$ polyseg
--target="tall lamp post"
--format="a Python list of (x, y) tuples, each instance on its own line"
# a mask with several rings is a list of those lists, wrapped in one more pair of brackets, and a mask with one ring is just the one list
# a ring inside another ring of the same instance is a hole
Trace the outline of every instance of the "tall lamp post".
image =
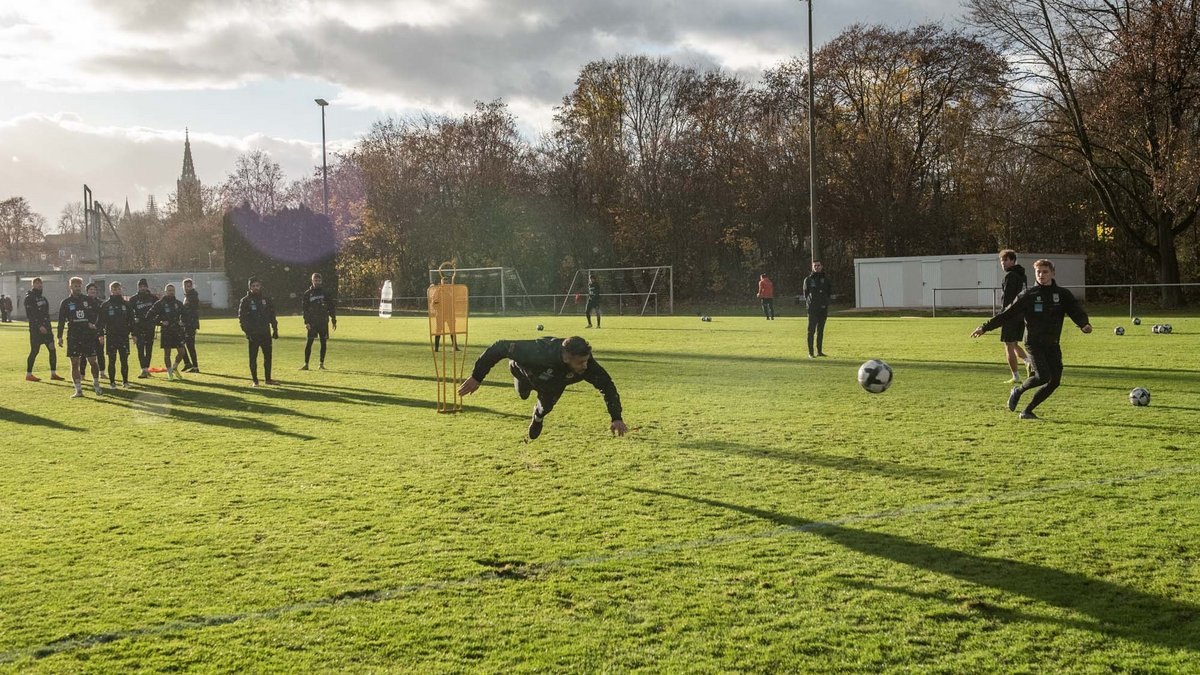
[(329, 218), (328, 205), (328, 190), (327, 175), (326, 150), (325, 109), (329, 104), (324, 98), (318, 98), (314, 100), (321, 107), (322, 137), (322, 166), (324, 215)]
[(809, 146), (810, 220), (810, 246), (813, 262), (819, 260), (820, 256), (818, 247), (816, 211), (815, 152), (815, 110), (813, 60), (813, 0), (799, 0), (808, 4), (808, 106)]

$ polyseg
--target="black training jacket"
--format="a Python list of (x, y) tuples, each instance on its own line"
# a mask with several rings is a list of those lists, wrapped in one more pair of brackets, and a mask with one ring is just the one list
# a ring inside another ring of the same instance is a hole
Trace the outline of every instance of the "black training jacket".
[(1006, 273), (1002, 285), (1002, 305), (1006, 307), (1013, 302), (1020, 293), (1025, 290), (1028, 285), (1027, 277), (1024, 268), (1019, 265), (1013, 265)]
[(53, 329), (48, 300), (41, 291), (29, 289), (24, 300), (24, 304), (30, 331), (36, 331), (41, 327), (45, 327), (49, 332)]
[(99, 300), (81, 294), (69, 296), (62, 301), (60, 305), (57, 334), (59, 339), (63, 338), (64, 327), (68, 327), (68, 336), (84, 336), (90, 334), (95, 335), (100, 305)]
[(111, 297), (100, 306), (99, 323), (97, 324), (101, 332), (110, 339), (126, 340), (133, 331), (133, 307), (122, 297), (118, 295)]
[(827, 308), (830, 303), (832, 292), (832, 287), (831, 282), (824, 272), (818, 273), (814, 272), (807, 277), (804, 282), (804, 293), (810, 308)]
[(155, 325), (152, 320), (147, 320), (147, 316), (154, 305), (160, 298), (149, 291), (140, 291), (127, 301), (131, 304), (134, 315), (134, 327), (136, 332), (147, 333), (153, 336)]
[(184, 304), (175, 297), (163, 296), (151, 308), (146, 316), (146, 320), (159, 327), (164, 331), (173, 331), (178, 332), (184, 329)]
[(198, 330), (200, 324), (199, 309), (200, 309), (198, 292), (194, 288), (189, 291), (185, 290), (183, 304), (183, 319), (184, 327), (191, 331)]
[(1015, 318), (1023, 318), (1026, 326), (1025, 342), (1029, 345), (1054, 345), (1059, 343), (1063, 324), (1064, 316), (1069, 316), (1075, 324), (1081, 328), (1090, 322), (1087, 314), (1071, 292), (1052, 281), (1050, 285), (1045, 286), (1036, 284), (1023, 292), (1006, 308), (983, 324), (982, 328), (986, 331), (992, 330)]
[(268, 334), (279, 331), (273, 302), (268, 298), (260, 294), (255, 295), (248, 292), (240, 301), (238, 313), (239, 320), (242, 331), (248, 336)]
[(490, 370), (502, 359), (507, 358), (512, 360), (532, 378), (536, 388), (544, 387), (548, 390), (560, 389), (580, 381), (587, 381), (602, 393), (610, 416), (614, 421), (622, 419), (622, 405), (617, 389), (609, 374), (593, 358), (589, 358), (585, 372), (577, 376), (562, 359), (562, 338), (547, 337), (533, 340), (503, 340), (495, 342), (476, 361), (471, 377), (481, 383)]
[(335, 298), (334, 294), (323, 287), (311, 287), (302, 293), (302, 311), (304, 323), (312, 325), (323, 325), (332, 320), (336, 325), (336, 317)]

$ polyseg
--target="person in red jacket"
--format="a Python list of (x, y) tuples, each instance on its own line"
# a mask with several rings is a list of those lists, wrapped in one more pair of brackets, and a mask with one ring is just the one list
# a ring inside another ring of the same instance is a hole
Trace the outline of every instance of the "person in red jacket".
[(774, 312), (773, 301), (774, 293), (773, 284), (766, 273), (762, 273), (759, 279), (757, 296), (760, 300), (764, 314), (767, 320), (774, 320)]

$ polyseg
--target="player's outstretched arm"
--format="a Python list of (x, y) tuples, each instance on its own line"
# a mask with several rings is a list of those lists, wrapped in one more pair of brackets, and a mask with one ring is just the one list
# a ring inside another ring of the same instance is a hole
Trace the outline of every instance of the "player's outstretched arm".
[(464, 396), (468, 395), (479, 389), (481, 383), (472, 376), (462, 383), (458, 390), (458, 396)]

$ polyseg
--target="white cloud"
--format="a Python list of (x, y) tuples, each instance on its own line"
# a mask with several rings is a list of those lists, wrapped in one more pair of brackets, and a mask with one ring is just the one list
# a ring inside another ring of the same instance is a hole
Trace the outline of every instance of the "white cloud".
[[(140, 208), (151, 194), (164, 204), (181, 172), (184, 141), (183, 131), (135, 127), (92, 126), (72, 112), (53, 115), (26, 115), (0, 123), (0, 146), (14, 152), (12, 163), (0, 163), (0, 185), (13, 192), (2, 197), (22, 195), (53, 224), (63, 204), (80, 199), (83, 184), (87, 184), (101, 201), (123, 204), (127, 197), (134, 209)], [(196, 172), (203, 183), (211, 185), (222, 182), (239, 154), (256, 148), (268, 152), (291, 180), (310, 175), (320, 162), (320, 143), (260, 135), (237, 137), (201, 133), (190, 135)]]

